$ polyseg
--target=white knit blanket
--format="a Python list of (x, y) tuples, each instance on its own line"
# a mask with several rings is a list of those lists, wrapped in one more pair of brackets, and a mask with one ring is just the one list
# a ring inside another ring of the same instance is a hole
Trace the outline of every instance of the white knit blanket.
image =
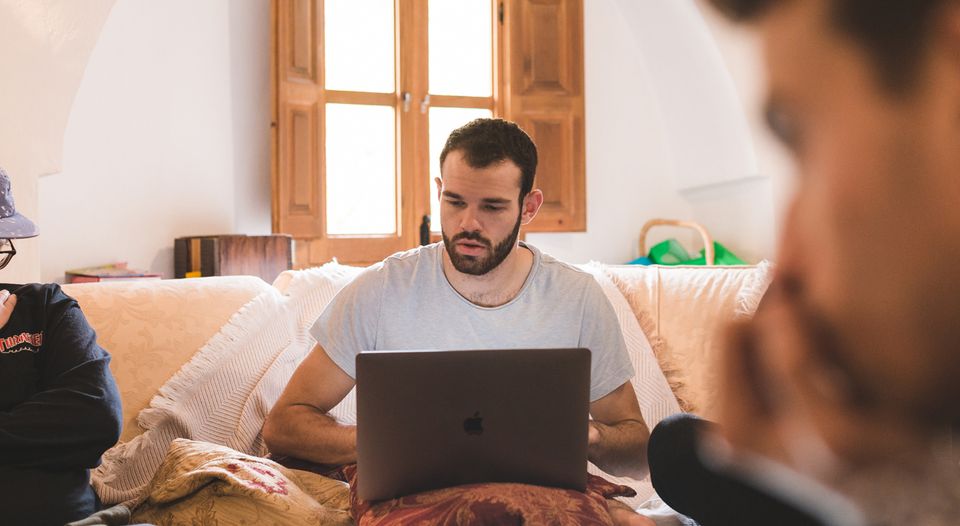
[(107, 451), (100, 466), (93, 472), (92, 483), (104, 504), (127, 503), (129, 507), (139, 502), (174, 438), (186, 438), (224, 445), (248, 454), (261, 455), (266, 453), (260, 434), (263, 421), (296, 368), (315, 343), (307, 330), (339, 289), (362, 269), (331, 264), (305, 271), (291, 272), (293, 279), (279, 279), (285, 290), (271, 289), (260, 294), (234, 314), (222, 329), (205, 345), (161, 388), (148, 407), (138, 415), (138, 422), (144, 433)]

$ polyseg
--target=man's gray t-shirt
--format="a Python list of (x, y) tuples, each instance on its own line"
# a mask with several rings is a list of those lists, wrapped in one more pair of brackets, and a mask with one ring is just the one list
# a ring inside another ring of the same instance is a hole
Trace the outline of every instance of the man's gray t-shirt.
[(544, 254), (534, 247), (523, 243), (535, 255), (532, 268), (521, 290), (513, 300), (498, 307), (480, 307), (463, 298), (447, 280), (442, 267), (443, 244), (437, 243), (393, 255), (365, 270), (339, 292), (311, 328), (311, 333), (333, 361), (350, 376), (355, 378), (355, 357), (361, 350), (400, 350), (433, 349), (446, 350), (585, 347), (592, 351), (590, 400), (596, 401), (631, 379), (633, 371), (615, 313), (599, 285), (591, 275)]

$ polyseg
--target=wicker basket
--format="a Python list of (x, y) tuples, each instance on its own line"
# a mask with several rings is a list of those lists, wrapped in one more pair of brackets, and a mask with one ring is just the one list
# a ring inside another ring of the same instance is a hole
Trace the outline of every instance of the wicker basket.
[(647, 221), (642, 228), (639, 237), (639, 242), (640, 256), (647, 255), (646, 244), (646, 238), (649, 232), (653, 227), (660, 226), (669, 226), (689, 228), (696, 230), (700, 235), (704, 243), (704, 253), (706, 265), (715, 265), (715, 255), (713, 239), (703, 225), (693, 221), (688, 221), (658, 218)]

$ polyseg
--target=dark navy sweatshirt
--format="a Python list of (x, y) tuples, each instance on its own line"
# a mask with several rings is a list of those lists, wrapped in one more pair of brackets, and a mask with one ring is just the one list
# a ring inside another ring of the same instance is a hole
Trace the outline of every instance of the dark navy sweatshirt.
[(109, 370), (110, 355), (97, 344), (95, 335), (76, 302), (54, 284), (0, 285), (0, 289), (6, 289), (17, 296), (17, 303), (10, 319), (0, 330), (0, 523), (50, 525), (61, 524), (84, 517), (95, 511), (97, 500), (89, 482), (89, 470), (99, 464), (102, 453), (118, 441), (122, 423), (121, 404), (116, 384)]

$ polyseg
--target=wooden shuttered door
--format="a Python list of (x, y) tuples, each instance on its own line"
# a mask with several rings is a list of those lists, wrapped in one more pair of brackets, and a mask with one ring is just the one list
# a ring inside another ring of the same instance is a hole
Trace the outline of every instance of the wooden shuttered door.
[[(387, 94), (328, 91), (324, 89), (323, 0), (272, 0), (272, 136), (273, 232), (291, 234), (296, 240), (295, 266), (303, 267), (321, 264), (335, 257), (342, 262), (360, 264), (375, 262), (394, 252), (411, 248), (417, 244), (420, 217), (430, 214), (430, 193), (435, 191), (425, 174), (436, 160), (428, 157), (427, 115), (419, 111), (403, 111), (402, 93), (411, 93), (414, 109), (426, 93), (426, 0), (397, 0), (398, 67), (396, 93)], [(545, 192), (545, 205), (527, 231), (584, 231), (586, 226), (584, 167), (582, 0), (509, 0), (491, 3), (500, 20), (494, 31), (494, 94), (492, 108), (496, 115), (518, 122), (538, 144), (540, 161), (536, 185)], [(329, 103), (393, 105), (397, 112), (397, 218), (395, 234), (335, 236), (326, 234), (325, 104)], [(433, 95), (435, 105), (461, 105), (460, 98)]]
[(323, 40), (319, 38), (322, 25), (322, 0), (292, 0), (276, 2), (273, 10), (274, 24), (274, 54), (271, 64), (274, 92), (272, 114), (274, 179), (273, 183), (273, 229), (275, 233), (290, 233), (298, 237), (312, 238), (323, 236), (324, 205), (322, 195), (324, 179), (322, 158), (323, 100), (320, 60)]
[(545, 201), (537, 217), (527, 228), (528, 232), (586, 231), (585, 159), (583, 71), (583, 6), (581, 0), (509, 0), (505, 4), (503, 55), (502, 70), (504, 74), (503, 106), (505, 118), (516, 122), (531, 135), (537, 145), (539, 159), (536, 186), (543, 190)]

